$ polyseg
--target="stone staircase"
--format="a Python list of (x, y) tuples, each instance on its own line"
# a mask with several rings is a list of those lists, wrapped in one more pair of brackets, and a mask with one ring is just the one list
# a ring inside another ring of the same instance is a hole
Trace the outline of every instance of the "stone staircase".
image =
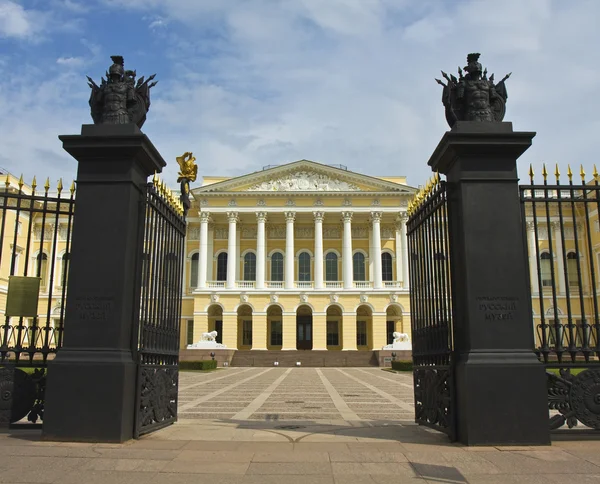
[(273, 367), (276, 360), (279, 364), (278, 367), (297, 367), (297, 362), (301, 362), (301, 367), (360, 367), (379, 366), (379, 362), (378, 351), (306, 351), (302, 350), (288, 351), (263, 351), (237, 350), (234, 354), (230, 365), (238, 367)]

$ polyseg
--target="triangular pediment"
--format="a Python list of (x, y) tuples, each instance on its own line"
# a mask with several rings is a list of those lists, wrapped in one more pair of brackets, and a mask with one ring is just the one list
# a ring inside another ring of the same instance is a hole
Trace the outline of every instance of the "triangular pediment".
[(332, 192), (342, 193), (365, 192), (381, 192), (414, 193), (415, 189), (408, 186), (353, 172), (343, 169), (306, 160), (294, 162), (270, 168), (264, 170), (233, 178), (209, 185), (194, 189), (194, 193), (262, 193)]

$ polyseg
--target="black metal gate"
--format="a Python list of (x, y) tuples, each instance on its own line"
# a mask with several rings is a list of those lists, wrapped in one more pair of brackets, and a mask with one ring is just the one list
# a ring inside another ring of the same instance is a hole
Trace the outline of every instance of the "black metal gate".
[(529, 260), (529, 275), (532, 292), (533, 314), (532, 331), (535, 331), (535, 352), (546, 368), (550, 430), (556, 430), (565, 426), (571, 429), (580, 423), (600, 431), (600, 327), (598, 273), (600, 262), (600, 185), (598, 173), (594, 170), (592, 182), (586, 183), (583, 167), (580, 172), (581, 182), (574, 184), (570, 166), (567, 172), (568, 183), (561, 183), (558, 166), (554, 173), (555, 183), (548, 184), (548, 174), (544, 165), (542, 184), (535, 184), (533, 169), (529, 171), (530, 184), (520, 186), (522, 214)]
[(138, 331), (132, 348), (137, 356), (138, 371), (136, 395), (136, 414), (134, 434), (135, 438), (173, 423), (177, 420), (179, 343), (182, 294), (182, 278), (186, 224), (181, 205), (173, 195), (155, 176), (153, 183), (147, 185), (145, 204), (145, 216), (141, 223), (143, 234), (139, 255), (140, 305)]
[(453, 316), (452, 292), (450, 274), (450, 242), (447, 229), (448, 217), (445, 182), (439, 180), (438, 174), (420, 191), (409, 208), (409, 218), (407, 225), (411, 295), (411, 315), (413, 368), (415, 400), (415, 421), (420, 424), (432, 427), (449, 435), (451, 440), (455, 440)]
[(5, 181), (0, 189), (0, 298), (5, 321), (0, 328), (0, 427), (40, 427), (44, 417), (44, 411), (47, 363), (62, 346), (69, 257), (75, 198), (75, 186), (73, 182), (68, 193), (63, 192), (62, 180), (58, 182), (56, 193), (50, 193), (50, 183), (47, 179), (42, 193), (36, 193), (35, 177), (30, 186), (6, 173)]

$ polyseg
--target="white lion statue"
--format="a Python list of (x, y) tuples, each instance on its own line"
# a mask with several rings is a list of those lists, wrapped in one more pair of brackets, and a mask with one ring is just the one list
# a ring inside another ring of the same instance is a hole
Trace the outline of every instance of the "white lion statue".
[(406, 333), (397, 332), (393, 332), (393, 341), (394, 343), (405, 342), (409, 342), (410, 340), (409, 335)]
[(201, 337), (201, 341), (216, 341), (216, 336), (217, 338), (218, 332), (216, 331), (212, 331), (210, 332), (206, 332), (202, 333)]

